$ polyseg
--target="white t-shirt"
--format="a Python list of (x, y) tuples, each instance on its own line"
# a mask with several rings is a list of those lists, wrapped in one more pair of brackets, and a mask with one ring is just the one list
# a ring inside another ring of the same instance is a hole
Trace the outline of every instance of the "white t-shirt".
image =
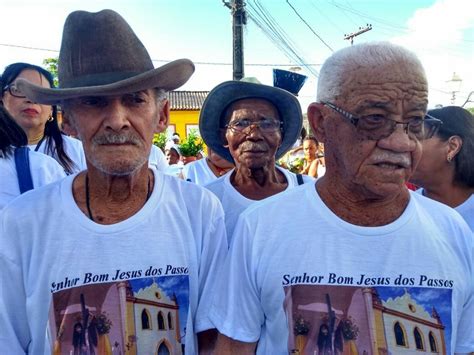
[(461, 215), (470, 227), (473, 232), (474, 232), (474, 194), (472, 194), (469, 198), (460, 205), (455, 208), (456, 211), (461, 214)]
[[(62, 135), (64, 151), (72, 161), (75, 164), (72, 167), (73, 173), (79, 172), (83, 170), (87, 169), (86, 159), (84, 153), (84, 152), (81, 140), (64, 135)], [(43, 141), (37, 151), (38, 152), (48, 155), (52, 157), (59, 162), (59, 159), (55, 149), (53, 150), (53, 154), (48, 150), (46, 152), (46, 141)], [(36, 144), (28, 146), (33, 151), (35, 151), (37, 145)], [(55, 146), (54, 140), (51, 139), (52, 147), (56, 147)]]
[[(155, 353), (160, 342), (169, 353), (180, 353), (185, 340), (186, 353), (197, 353), (195, 333), (214, 327), (208, 318), (211, 300), (211, 290), (227, 250), (223, 213), (220, 203), (211, 193), (201, 187), (163, 174), (153, 169), (155, 176), (155, 185), (150, 198), (141, 210), (127, 220), (111, 225), (98, 224), (89, 219), (78, 207), (72, 195), (72, 183), (75, 176), (69, 176), (61, 181), (23, 195), (5, 207), (0, 216), (0, 277), (3, 286), (0, 300), (0, 349), (8, 349), (8, 353), (51, 354), (53, 348), (59, 347), (62, 353), (73, 353), (73, 335), (76, 324), (85, 318), (85, 313), (90, 313), (89, 319), (104, 317), (112, 322), (108, 335), (111, 345), (123, 352), (129, 345), (134, 352), (146, 354)], [(108, 322), (102, 321), (102, 330)]]
[(189, 163), (184, 166), (182, 174), (184, 179), (195, 183), (199, 185), (203, 186), (217, 179), (217, 178), (213, 172), (210, 168), (207, 162), (206, 157)]
[[(29, 151), (29, 158), (30, 170), (34, 188), (37, 188), (60, 179), (66, 176), (62, 167), (53, 159), (45, 154)], [(20, 195), (20, 191), (14, 156), (12, 151), (12, 154), (5, 158), (0, 158), (0, 211), (4, 208), (7, 203)]]
[(313, 184), (306, 184), (267, 199), (248, 208), (242, 215), (236, 227), (233, 239), (215, 295), (211, 318), (219, 331), (229, 337), (244, 342), (258, 342), (257, 354), (288, 354), (297, 349), (303, 354), (302, 341), (296, 339), (295, 333), (306, 333), (305, 354), (319, 353), (318, 340), (324, 340), (323, 323), (333, 330), (335, 342), (346, 350), (357, 348), (358, 354), (398, 353), (402, 343), (404, 353), (416, 353), (415, 337), (422, 338), (426, 351), (445, 353), (467, 353), (474, 350), (474, 295), (473, 234), (460, 216), (448, 207), (413, 193), (403, 214), (395, 222), (379, 227), (363, 227), (350, 224), (336, 216), (321, 200)]
[(151, 167), (163, 172), (164, 171), (168, 168), (168, 163), (164, 154), (160, 148), (154, 145), (152, 145), (149, 158), (149, 167)]
[[(216, 195), (221, 202), (224, 209), (227, 236), (229, 246), (235, 226), (240, 215), (246, 208), (257, 201), (248, 198), (239, 193), (232, 185), (230, 179), (233, 169), (218, 179), (204, 186)], [(292, 173), (286, 169), (278, 167), (276, 168), (284, 174), (288, 183), (287, 190), (292, 188), (298, 186), (297, 175)], [(302, 175), (304, 183), (314, 182), (315, 179), (306, 175)]]
[[(464, 219), (474, 233), (474, 194), (472, 194), (469, 198), (460, 205), (454, 208)], [(424, 196), (424, 188), (420, 188), (416, 190), (416, 192)]]

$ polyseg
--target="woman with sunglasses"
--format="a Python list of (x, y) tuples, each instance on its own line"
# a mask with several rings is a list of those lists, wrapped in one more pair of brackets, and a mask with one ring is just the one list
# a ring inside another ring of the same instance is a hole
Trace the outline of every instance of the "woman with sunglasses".
[(79, 140), (67, 136), (62, 134), (59, 128), (57, 120), (57, 106), (41, 105), (33, 102), (24, 96), (24, 94), (18, 90), (15, 84), (18, 78), (22, 78), (30, 81), (36, 84), (49, 88), (54, 86), (53, 77), (48, 71), (38, 66), (25, 63), (15, 63), (6, 67), (6, 68), (0, 79), (1, 89), (0, 102), (26, 134), (28, 139), (28, 145), (31, 149), (51, 156), (60, 163), (67, 175), (86, 169), (86, 164), (82, 144)]
[(438, 131), (432, 138), (422, 141), (423, 151), (421, 160), (411, 180), (415, 184), (423, 188), (417, 191), (430, 198), (436, 200), (456, 209), (463, 217), (474, 232), (474, 116), (468, 111), (458, 106), (450, 106), (428, 111), (428, 115), (443, 121)]

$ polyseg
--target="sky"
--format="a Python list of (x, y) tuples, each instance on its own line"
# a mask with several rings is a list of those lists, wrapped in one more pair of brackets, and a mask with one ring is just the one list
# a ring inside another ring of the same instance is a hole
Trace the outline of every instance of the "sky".
[[(244, 31), (244, 49), (245, 77), (255, 77), (264, 84), (273, 85), (272, 72), (274, 68), (284, 69), (299, 68), (298, 73), (309, 76), (298, 97), (304, 111), (316, 97), (317, 75), (322, 63), (332, 52), (350, 45), (350, 41), (344, 39), (345, 34), (353, 33), (370, 23), (373, 29), (354, 38), (354, 44), (369, 41), (388, 41), (404, 46), (417, 54), (426, 70), (429, 86), (429, 107), (450, 105), (455, 90), (455, 105), (463, 105), (474, 88), (474, 11), (470, 10), (469, 0), (246, 0), (249, 16)], [(179, 90), (210, 90), (219, 83), (232, 79), (232, 21), (230, 11), (220, 0), (1, 0), (2, 26), (0, 33), (0, 69), (13, 62), (23, 61), (41, 65), (44, 58), (57, 57), (60, 46), (63, 24), (68, 14), (75, 10), (97, 11), (107, 8), (117, 11), (127, 20), (147, 49), (156, 67), (178, 58), (190, 58), (196, 65), (195, 75)], [(270, 20), (298, 56), (297, 60), (280, 49), (282, 41), (270, 38), (257, 24), (260, 19)], [(468, 102), (465, 107), (474, 107), (474, 102)], [(458, 80), (451, 81), (455, 72)]]

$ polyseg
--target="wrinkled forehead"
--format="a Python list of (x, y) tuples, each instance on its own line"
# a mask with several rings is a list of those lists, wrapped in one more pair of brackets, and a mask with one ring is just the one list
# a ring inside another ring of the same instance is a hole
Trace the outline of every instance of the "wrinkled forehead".
[(224, 120), (224, 124), (228, 123), (230, 119), (237, 116), (248, 115), (262, 116), (272, 118), (279, 119), (279, 114), (277, 109), (274, 104), (269, 101), (265, 99), (259, 98), (248, 98), (239, 100), (232, 102), (225, 111)]
[(341, 85), (341, 91), (338, 99), (348, 102), (361, 101), (368, 100), (375, 101), (379, 100), (383, 102), (402, 102), (410, 104), (423, 105), (427, 106), (428, 100), (428, 84), (424, 73), (418, 68), (409, 65), (399, 64), (388, 64), (370, 68), (360, 67), (355, 69), (350, 67), (343, 79)]

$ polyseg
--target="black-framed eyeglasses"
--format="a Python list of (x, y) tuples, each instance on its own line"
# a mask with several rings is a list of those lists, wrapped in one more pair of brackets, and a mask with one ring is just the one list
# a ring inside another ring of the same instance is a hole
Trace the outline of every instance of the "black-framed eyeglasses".
[(358, 117), (329, 102), (322, 102), (322, 104), (330, 108), (352, 123), (357, 129), (358, 133), (366, 139), (373, 140), (379, 140), (387, 137), (391, 135), (398, 125), (402, 125), (405, 132), (408, 136), (420, 140), (430, 139), (438, 130), (442, 123), (442, 121), (427, 114), (424, 118), (415, 118), (407, 122), (399, 122), (392, 119), (383, 114), (372, 114)]
[(272, 133), (282, 129), (283, 122), (270, 118), (264, 118), (257, 121), (252, 120), (245, 118), (239, 119), (228, 123), (225, 127), (226, 129), (230, 129), (235, 132), (240, 133), (252, 128), (258, 128), (263, 133)]
[(8, 84), (10, 85), (6, 85), (3, 89), (3, 92), (7, 91), (13, 96), (19, 98), (25, 98), (26, 96), (17, 88), (15, 84)]

